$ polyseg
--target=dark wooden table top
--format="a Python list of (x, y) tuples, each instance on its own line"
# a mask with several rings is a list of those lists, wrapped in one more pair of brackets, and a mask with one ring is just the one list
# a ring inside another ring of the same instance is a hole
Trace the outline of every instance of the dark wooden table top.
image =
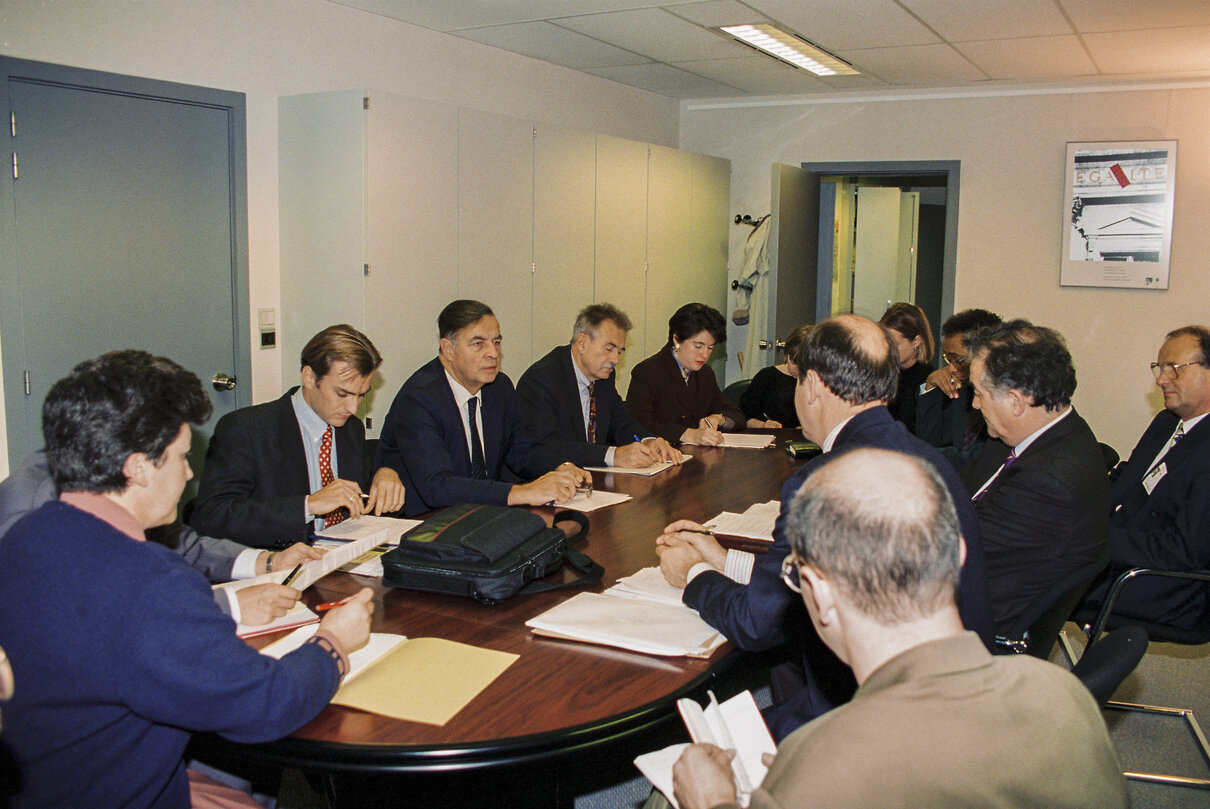
[[(411, 637), (439, 637), (520, 655), (514, 663), (443, 727), (409, 722), (333, 705), (291, 736), (270, 744), (238, 747), (241, 754), (263, 762), (323, 771), (432, 771), (537, 761), (566, 749), (613, 740), (667, 719), (678, 698), (696, 691), (731, 653), (727, 643), (709, 659), (660, 658), (594, 645), (537, 637), (524, 626), (527, 620), (582, 590), (572, 589), (516, 597), (489, 607), (470, 599), (389, 588), (374, 579), (338, 573), (327, 577), (308, 590), (303, 599), (311, 605), (339, 599), (366, 585), (375, 590), (374, 631), (398, 633)], [(665, 525), (679, 517), (705, 521), (724, 510), (742, 511), (752, 504), (778, 498), (782, 483), (803, 463), (783, 452), (784, 440), (797, 432), (781, 429), (772, 448), (761, 450), (684, 447), (694, 459), (652, 477), (594, 472), (595, 488), (631, 494), (633, 500), (591, 512), (588, 538), (575, 546), (606, 569), (599, 591), (642, 568), (658, 564), (653, 542)], [(565, 566), (556, 576), (575, 578), (575, 571)], [(549, 520), (557, 509), (534, 509)], [(260, 647), (279, 636), (255, 640)]]

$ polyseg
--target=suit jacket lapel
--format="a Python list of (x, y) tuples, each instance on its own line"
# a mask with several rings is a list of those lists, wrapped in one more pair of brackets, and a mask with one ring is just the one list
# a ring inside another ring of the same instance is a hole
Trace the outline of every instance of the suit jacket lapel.
[[(586, 437), (587, 435), (579, 391), (579, 380), (576, 375), (569, 347), (563, 347), (558, 365), (560, 380), (558, 394), (563, 401), (563, 406), (570, 410), (572, 425), (578, 430), (577, 437)], [(598, 410), (598, 432), (600, 432), (600, 414)]]
[(283, 455), (280, 465), (275, 473), (289, 480), (287, 490), (298, 491), (310, 491), (309, 473), (300, 426), (294, 411), (291, 399), (296, 387), (277, 400), (277, 426), (278, 432), (277, 445), (282, 448)]

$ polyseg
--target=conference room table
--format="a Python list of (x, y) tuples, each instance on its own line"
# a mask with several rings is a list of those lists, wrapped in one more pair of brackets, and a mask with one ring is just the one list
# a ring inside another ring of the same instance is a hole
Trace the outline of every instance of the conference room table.
[[(211, 735), (197, 736), (190, 753), (216, 765), (248, 764), (300, 771), (327, 794), (329, 805), (370, 805), (390, 794), (394, 805), (571, 806), (571, 796), (598, 781), (608, 781), (610, 767), (628, 767), (636, 754), (685, 738), (674, 703), (683, 696), (701, 698), (746, 662), (726, 643), (706, 659), (651, 656), (608, 647), (533, 635), (525, 622), (585, 588), (571, 588), (517, 596), (489, 606), (469, 598), (390, 588), (377, 579), (338, 572), (321, 579), (303, 594), (308, 605), (338, 600), (368, 585), (374, 592), (373, 631), (402, 634), (410, 638), (437, 637), (520, 655), (507, 669), (443, 726), (404, 721), (332, 704), (291, 736), (267, 744), (239, 745)], [(633, 499), (590, 512), (588, 536), (574, 546), (604, 567), (603, 581), (586, 589), (598, 592), (640, 569), (658, 564), (654, 541), (666, 524), (683, 517), (703, 522), (723, 511), (743, 511), (752, 504), (778, 498), (782, 484), (804, 461), (784, 452), (785, 440), (802, 436), (795, 430), (777, 430), (768, 449), (681, 447), (693, 459), (650, 477), (594, 471), (594, 489), (628, 493)], [(548, 580), (573, 579), (580, 574), (566, 565)], [(551, 521), (557, 507), (532, 509)], [(281, 634), (251, 640), (259, 648), (278, 638)], [(367, 797), (368, 784), (375, 784), (376, 797)]]

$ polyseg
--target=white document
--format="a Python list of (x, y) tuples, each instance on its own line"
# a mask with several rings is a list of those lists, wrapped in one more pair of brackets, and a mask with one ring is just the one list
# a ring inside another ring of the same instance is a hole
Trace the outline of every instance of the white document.
[[(630, 474), (641, 476), (653, 476), (678, 464), (668, 461), (664, 462), (657, 462), (645, 467), (621, 467), (595, 466), (585, 467), (586, 471), (592, 471), (608, 473)], [(682, 454), (682, 463), (692, 459), (691, 455)]]
[(668, 583), (658, 567), (649, 567), (640, 570), (633, 575), (620, 579), (614, 586), (609, 588), (606, 593), (613, 596), (638, 599), (674, 605), (682, 605), (683, 590)]
[(567, 502), (556, 504), (557, 508), (584, 512), (588, 512), (620, 503), (632, 499), (631, 495), (599, 490), (595, 490), (590, 493), (579, 491)]
[(741, 537), (772, 542), (775, 523), (780, 510), (780, 502), (776, 500), (755, 504), (742, 513), (723, 512), (705, 524), (715, 534)]
[[(717, 446), (727, 448), (739, 448), (764, 449), (772, 444), (775, 437), (771, 435), (763, 434), (733, 433), (723, 433), (723, 441)], [(691, 444), (692, 442), (682, 442)]]
[[(348, 656), (350, 669), (341, 683), (347, 683), (376, 660), (400, 643), (406, 640), (406, 636), (387, 633), (371, 633), (368, 643)], [(313, 636), (319, 627), (315, 624), (300, 628), (260, 650), (262, 654), (278, 659), (299, 648)]]
[(696, 612), (681, 604), (671, 604), (613, 595), (607, 593), (582, 593), (525, 622), (537, 634), (604, 645), (657, 656), (683, 656), (706, 657), (725, 641), (724, 637), (700, 618)]
[[(750, 691), (744, 691), (720, 705), (711, 691), (710, 701), (704, 709), (689, 699), (678, 700), (678, 709), (693, 741), (697, 743), (709, 743), (725, 750), (735, 750), (737, 754), (732, 763), (740, 805), (747, 807), (752, 792), (764, 779), (768, 769), (763, 762), (763, 753), (776, 753), (776, 746), (761, 716)], [(635, 764), (669, 800), (673, 805), (677, 805), (672, 793), (672, 767), (687, 745), (680, 744), (635, 758)]]
[(367, 514), (355, 519), (346, 520), (317, 532), (316, 536), (343, 541), (352, 541), (364, 538), (383, 531), (388, 531), (386, 541), (392, 544), (398, 544), (400, 536), (421, 523), (421, 520), (394, 518)]
[(319, 616), (300, 601), (298, 601), (283, 615), (266, 624), (254, 626), (241, 623), (236, 626), (237, 637), (248, 638), (314, 623), (318, 622)]

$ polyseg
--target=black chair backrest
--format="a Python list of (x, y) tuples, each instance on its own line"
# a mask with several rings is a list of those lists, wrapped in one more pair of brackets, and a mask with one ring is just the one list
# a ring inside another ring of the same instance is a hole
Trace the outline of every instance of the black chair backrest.
[(1102, 708), (1126, 677), (1135, 669), (1147, 649), (1149, 639), (1147, 632), (1140, 627), (1127, 625), (1105, 635), (1095, 644), (1089, 647), (1072, 669), (1072, 673), (1087, 687)]
[(733, 404), (738, 406), (739, 400), (743, 393), (751, 383), (751, 379), (742, 379), (731, 383), (726, 386), (723, 391), (724, 396)]
[(1054, 584), (1048, 591), (1038, 598), (1017, 620), (1006, 635), (1011, 640), (1025, 639), (1027, 654), (1043, 659), (1048, 659), (1058, 638), (1058, 634), (1093, 581), (1107, 566), (1109, 558), (1105, 557), (1094, 562), (1086, 564)]

